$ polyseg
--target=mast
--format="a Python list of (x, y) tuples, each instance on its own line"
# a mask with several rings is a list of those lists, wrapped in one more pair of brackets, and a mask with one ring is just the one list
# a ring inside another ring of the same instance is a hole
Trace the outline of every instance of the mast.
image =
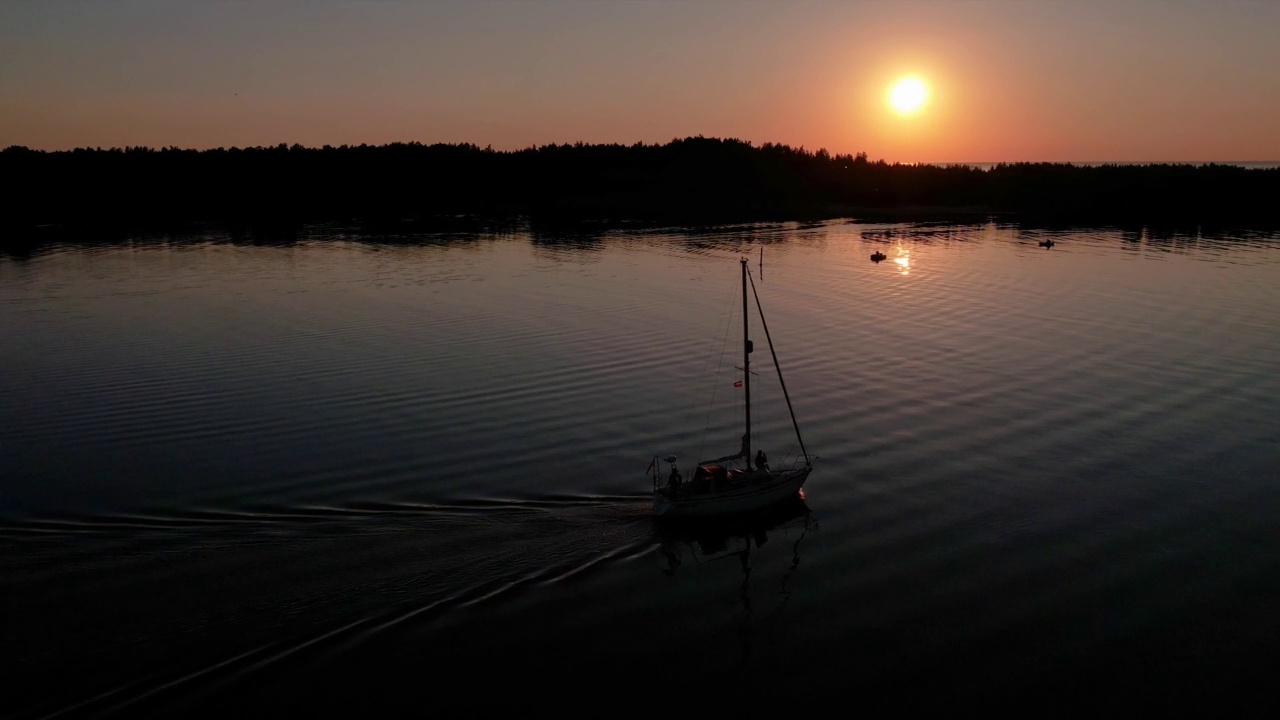
[(742, 448), (745, 463), (749, 468), (752, 462), (751, 449), (751, 423), (750, 392), (751, 386), (749, 364), (749, 356), (752, 351), (752, 344), (749, 338), (749, 323), (747, 286), (748, 278), (747, 271), (748, 259), (744, 257), (740, 259), (742, 279), (743, 335), (743, 362), (745, 401), (745, 433)]
[[(752, 291), (756, 301), (757, 309), (761, 317), (761, 321), (777, 373), (782, 390), (792, 421), (802, 453), (805, 457), (806, 466), (812, 463), (803, 442), (798, 424), (785, 384), (782, 373), (771, 338), (755, 286), (752, 280)], [(749, 412), (748, 414), (748, 429), (749, 427)], [(744, 276), (745, 274), (745, 260), (744, 262)]]

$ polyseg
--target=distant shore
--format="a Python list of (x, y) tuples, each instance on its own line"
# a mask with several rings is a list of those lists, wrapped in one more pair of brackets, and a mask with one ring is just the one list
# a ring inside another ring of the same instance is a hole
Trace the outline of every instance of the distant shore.
[(658, 145), (552, 145), (502, 152), (473, 145), (400, 143), (378, 146), (233, 148), (198, 151), (173, 148), (82, 149), (47, 153), (14, 146), (0, 152), (0, 175), (11, 189), (0, 224), (5, 243), (30, 243), (47, 234), (104, 234), (172, 228), (199, 222), (255, 231), (289, 228), (315, 222), (353, 222), (375, 228), (447, 225), (451, 218), (518, 219), (545, 225), (610, 222), (691, 224), (850, 217), (872, 221), (1002, 218), (1054, 223), (1280, 226), (1280, 168), (1217, 164), (1131, 164), (1003, 163), (984, 168), (971, 165), (906, 165), (773, 144), (757, 146), (739, 140), (693, 137)]
[[(1266, 161), (1252, 160), (1248, 161), (1230, 160), (1203, 160), (1199, 161), (1067, 161), (1057, 162), (1051, 164), (1066, 164), (1081, 167), (1126, 166), (1142, 167), (1147, 166), (1166, 166), (1175, 165), (1196, 167), (1210, 165), (1228, 166), (1239, 167), (1243, 169), (1260, 169), (1264, 170), (1280, 168), (1280, 160)], [(983, 170), (988, 170), (1007, 163), (1001, 162), (934, 162), (929, 164), (943, 167), (957, 165), (971, 167)]]

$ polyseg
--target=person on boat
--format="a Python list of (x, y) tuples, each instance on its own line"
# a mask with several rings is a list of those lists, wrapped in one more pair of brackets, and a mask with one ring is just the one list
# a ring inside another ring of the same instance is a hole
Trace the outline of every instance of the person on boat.
[(669, 480), (669, 486), (673, 494), (678, 494), (681, 488), (682, 482), (682, 477), (677, 469), (673, 464)]
[(755, 459), (755, 463), (758, 469), (763, 470), (768, 470), (768, 464), (767, 457), (763, 450), (759, 450), (756, 455)]

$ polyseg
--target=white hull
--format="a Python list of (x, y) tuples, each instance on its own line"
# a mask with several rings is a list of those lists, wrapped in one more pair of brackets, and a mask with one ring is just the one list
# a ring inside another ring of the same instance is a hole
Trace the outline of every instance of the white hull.
[(686, 494), (673, 498), (664, 490), (654, 490), (654, 510), (656, 515), (669, 518), (693, 518), (727, 516), (764, 509), (796, 495), (800, 490), (811, 471), (811, 465), (799, 468), (752, 476), (721, 490), (702, 493)]

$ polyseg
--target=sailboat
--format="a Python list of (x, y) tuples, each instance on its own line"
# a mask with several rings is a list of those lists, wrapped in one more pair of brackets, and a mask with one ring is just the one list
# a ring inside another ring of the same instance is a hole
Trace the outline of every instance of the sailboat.
[[(674, 454), (661, 458), (671, 467), (667, 477), (660, 477), (658, 457), (654, 456), (648, 467), (652, 473), (654, 514), (666, 518), (699, 518), (732, 516), (763, 510), (796, 497), (813, 468), (813, 461), (804, 445), (759, 300), (759, 296), (749, 272), (747, 259), (741, 258), (743, 331), (743, 386), (745, 393), (744, 433), (739, 451), (731, 455), (698, 462), (691, 478), (687, 480), (679, 472)], [(754, 347), (749, 335), (748, 286), (752, 290), (758, 314), (767, 340), (803, 458), (795, 461), (788, 467), (770, 467), (764, 454), (751, 455), (751, 385), (750, 356)]]

